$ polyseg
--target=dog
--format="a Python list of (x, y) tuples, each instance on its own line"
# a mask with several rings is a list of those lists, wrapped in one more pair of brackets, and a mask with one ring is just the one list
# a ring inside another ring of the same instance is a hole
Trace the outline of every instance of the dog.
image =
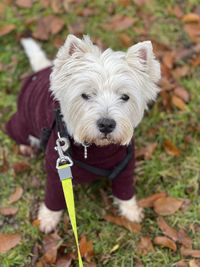
[[(61, 217), (65, 204), (61, 184), (56, 169), (57, 153), (54, 149), (57, 137), (57, 132), (54, 123), (54, 107), (60, 107), (61, 120), (67, 130), (74, 163), (72, 167), (73, 183), (86, 183), (101, 177), (98, 173), (96, 175), (89, 170), (94, 167), (100, 169), (113, 170), (112, 175), (118, 169), (117, 176), (111, 179), (112, 190), (114, 197), (114, 202), (119, 208), (119, 213), (131, 221), (140, 222), (143, 217), (142, 209), (137, 205), (134, 189), (133, 179), (134, 165), (134, 144), (133, 140), (134, 130), (141, 121), (148, 104), (155, 100), (159, 91), (158, 82), (160, 78), (160, 64), (155, 58), (151, 42), (145, 41), (133, 45), (125, 52), (113, 50), (109, 48), (104, 51), (92, 43), (88, 35), (80, 39), (70, 34), (66, 39), (64, 45), (60, 48), (54, 61), (50, 61), (37, 43), (32, 38), (26, 38), (21, 41), (34, 72), (24, 83), (18, 99), (18, 109), (6, 126), (7, 133), (19, 144), (22, 152), (32, 146), (39, 147), (40, 143), (41, 129), (50, 129), (45, 150), (45, 163), (47, 174), (45, 201), (41, 206), (38, 213), (41, 231), (47, 233), (55, 229)], [(82, 164), (89, 165), (89, 169), (83, 168)], [(83, 163), (77, 166), (76, 162)]]

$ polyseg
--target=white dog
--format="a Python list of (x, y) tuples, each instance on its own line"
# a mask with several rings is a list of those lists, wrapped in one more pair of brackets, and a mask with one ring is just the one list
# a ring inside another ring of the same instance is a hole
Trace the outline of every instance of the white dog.
[[(18, 111), (9, 122), (7, 126), (8, 134), (20, 144), (23, 151), (26, 145), (35, 143), (40, 135), (41, 128), (46, 127), (51, 129), (46, 149), (46, 167), (48, 176), (45, 202), (39, 210), (40, 227), (42, 231), (48, 232), (54, 229), (59, 221), (65, 204), (59, 179), (55, 169), (56, 153), (54, 149), (57, 134), (52, 125), (52, 110), (55, 104), (60, 106), (63, 122), (67, 129), (72, 151), (72, 157), (75, 161), (72, 171), (75, 183), (87, 182), (96, 179), (96, 175), (88, 170), (76, 165), (76, 160), (95, 167), (110, 170), (119, 165), (123, 167), (112, 180), (112, 191), (121, 214), (130, 220), (138, 222), (143, 218), (142, 211), (138, 206), (134, 195), (133, 184), (134, 156), (129, 157), (130, 153), (134, 154), (134, 148), (127, 152), (133, 139), (134, 128), (141, 122), (148, 103), (155, 100), (159, 90), (157, 83), (160, 78), (160, 66), (153, 53), (151, 41), (144, 41), (130, 47), (127, 52), (116, 52), (109, 48), (103, 51), (91, 42), (90, 38), (86, 35), (82, 40), (69, 34), (64, 44), (59, 50), (53, 64), (49, 61), (37, 43), (31, 39), (23, 39), (22, 43), (29, 58), (32, 68), (36, 73), (27, 79), (23, 87), (19, 102)], [(123, 159), (127, 157), (127, 162), (123, 164)]]

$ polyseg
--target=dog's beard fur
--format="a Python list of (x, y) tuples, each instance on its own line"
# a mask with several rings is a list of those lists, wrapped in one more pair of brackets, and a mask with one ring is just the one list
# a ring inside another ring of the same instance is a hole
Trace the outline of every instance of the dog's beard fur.
[[(83, 40), (81, 40), (72, 35), (69, 35), (64, 45), (60, 49), (54, 62), (53, 71), (51, 75), (51, 89), (55, 98), (59, 101), (66, 125), (70, 135), (79, 143), (93, 143), (100, 146), (107, 145), (112, 143), (124, 145), (129, 144), (133, 135), (134, 129), (140, 122), (149, 101), (154, 101), (159, 90), (156, 84), (160, 78), (160, 67), (153, 54), (151, 42), (148, 41), (136, 44), (128, 49), (127, 53), (123, 52), (115, 52), (109, 49), (103, 52), (90, 41), (89, 37), (85, 36)], [(116, 127), (112, 132), (106, 135), (100, 131), (97, 125), (97, 121), (102, 118), (112, 118), (116, 123)], [(129, 96), (129, 101), (124, 101), (121, 97), (125, 94)], [(86, 94), (89, 99), (84, 99), (81, 94)]]

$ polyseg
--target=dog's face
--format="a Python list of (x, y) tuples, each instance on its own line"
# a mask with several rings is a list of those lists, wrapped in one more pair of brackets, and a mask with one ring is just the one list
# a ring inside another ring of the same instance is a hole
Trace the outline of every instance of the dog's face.
[(150, 41), (139, 43), (129, 48), (127, 52), (115, 52), (110, 49), (108, 49), (103, 52), (90, 41), (89, 37), (85, 37), (81, 40), (70, 34), (65, 43), (58, 52), (51, 77), (51, 89), (55, 97), (60, 103), (61, 109), (70, 135), (73, 136), (75, 141), (79, 143), (94, 143), (101, 146), (113, 143), (124, 145), (128, 144), (133, 136), (134, 128), (138, 125), (142, 118), (148, 102), (155, 100), (157, 94), (159, 90), (156, 84), (160, 78), (160, 66), (154, 57)]

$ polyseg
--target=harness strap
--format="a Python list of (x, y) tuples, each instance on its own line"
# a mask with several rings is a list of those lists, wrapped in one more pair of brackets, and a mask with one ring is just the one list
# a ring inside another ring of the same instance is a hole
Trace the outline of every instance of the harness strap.
[(75, 163), (82, 168), (96, 175), (104, 177), (108, 177), (111, 181), (112, 180), (117, 177), (120, 172), (125, 168), (132, 157), (132, 148), (130, 144), (127, 148), (127, 154), (125, 158), (124, 158), (122, 162), (121, 162), (111, 170), (100, 168), (95, 167), (77, 160), (74, 160), (73, 158), (74, 163)]

